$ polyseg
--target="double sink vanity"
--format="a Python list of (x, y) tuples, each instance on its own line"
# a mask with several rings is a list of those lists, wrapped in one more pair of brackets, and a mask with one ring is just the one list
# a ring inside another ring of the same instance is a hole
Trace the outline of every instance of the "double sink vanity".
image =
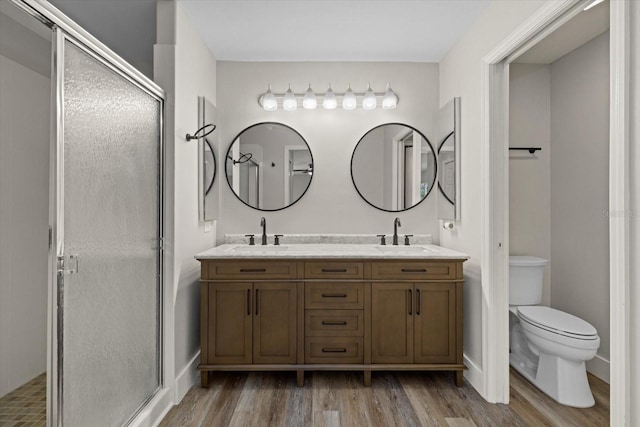
[(227, 243), (196, 255), (201, 263), (201, 361), (200, 366), (202, 387), (207, 387), (211, 371), (262, 371), (285, 370), (296, 371), (298, 386), (303, 384), (305, 371), (322, 370), (351, 370), (364, 372), (364, 385), (370, 385), (372, 371), (391, 370), (438, 370), (455, 372), (455, 384), (462, 385), (463, 362), (462, 341), (463, 262), (469, 257), (464, 254), (429, 244), (400, 245), (396, 246), (367, 243), (328, 243), (326, 239), (316, 239), (325, 243), (282, 243), (278, 245), (250, 245), (246, 243)]

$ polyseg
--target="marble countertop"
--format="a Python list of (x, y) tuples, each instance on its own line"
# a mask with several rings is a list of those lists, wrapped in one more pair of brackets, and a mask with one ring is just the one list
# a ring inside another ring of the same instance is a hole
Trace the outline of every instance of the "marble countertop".
[(408, 259), (468, 259), (469, 255), (431, 244), (417, 244), (409, 246), (400, 245), (396, 246), (390, 245), (341, 243), (322, 243), (282, 244), (278, 246), (271, 245), (263, 246), (258, 244), (253, 246), (243, 243), (227, 243), (197, 254), (195, 258), (200, 260), (211, 259), (253, 259), (257, 258), (274, 259)]

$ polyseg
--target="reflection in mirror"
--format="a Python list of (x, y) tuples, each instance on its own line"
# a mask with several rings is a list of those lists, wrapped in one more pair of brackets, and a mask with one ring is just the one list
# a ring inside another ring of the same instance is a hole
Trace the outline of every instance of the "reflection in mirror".
[(351, 163), (351, 171), (353, 183), (361, 197), (369, 204), (381, 210), (395, 212), (410, 209), (426, 198), (433, 188), (436, 178), (436, 170), (435, 153), (428, 139), (416, 129), (407, 125), (396, 123), (379, 125), (368, 132), (361, 138), (353, 152)]
[(438, 150), (438, 185), (439, 189), (438, 204), (438, 217), (441, 219), (460, 219), (460, 169), (458, 165), (460, 165), (460, 98), (456, 97), (443, 106), (438, 112), (437, 123), (437, 134), (439, 143)]
[[(211, 221), (216, 219), (218, 215), (218, 204), (217, 199), (219, 193), (214, 185), (216, 176), (217, 164), (218, 130), (198, 139), (199, 161), (199, 199), (200, 203), (199, 210), (199, 216), (201, 221)], [(216, 109), (210, 101), (204, 97), (198, 97), (198, 129), (206, 125), (204, 124), (216, 124)]]
[(281, 210), (297, 202), (309, 188), (313, 174), (313, 157), (306, 142), (299, 133), (290, 127), (279, 123), (267, 122), (257, 124), (244, 129), (233, 141), (226, 155), (225, 170), (228, 183), (235, 195), (244, 203), (258, 210), (269, 211)]

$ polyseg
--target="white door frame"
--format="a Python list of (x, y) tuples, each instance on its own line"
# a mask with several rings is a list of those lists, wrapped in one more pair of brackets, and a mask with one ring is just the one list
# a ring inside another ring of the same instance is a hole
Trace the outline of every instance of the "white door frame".
[[(482, 225), (484, 238), (482, 244), (482, 282), (486, 287), (488, 306), (482, 317), (483, 342), (482, 353), (483, 396), (492, 402), (509, 403), (508, 320), (509, 189), (508, 158), (509, 62), (583, 9), (589, 0), (557, 0), (545, 4), (482, 60), (482, 132), (481, 136), (482, 154)], [(610, 6), (610, 160), (609, 185), (610, 239), (610, 273), (611, 361), (610, 407), (611, 425), (628, 425), (630, 412), (630, 382), (627, 373), (629, 369), (629, 309), (626, 303), (629, 293), (629, 218), (623, 214), (629, 210), (629, 167), (628, 162), (629, 130), (629, 4), (625, 1), (611, 1)]]

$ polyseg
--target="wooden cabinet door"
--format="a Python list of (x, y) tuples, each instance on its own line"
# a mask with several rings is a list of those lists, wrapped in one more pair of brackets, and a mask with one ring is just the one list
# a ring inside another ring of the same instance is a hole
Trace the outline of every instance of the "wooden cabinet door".
[(293, 283), (254, 283), (254, 297), (255, 301), (254, 308), (253, 333), (253, 364), (296, 364), (297, 314), (297, 285)]
[(208, 351), (207, 360), (208, 364), (252, 364), (252, 314), (251, 309), (252, 283), (214, 283), (209, 285), (208, 300)]
[(372, 283), (371, 325), (372, 329), (371, 344), (371, 357), (372, 363), (413, 363), (413, 339), (414, 335), (413, 306), (414, 289), (412, 284), (390, 283)]
[(415, 348), (415, 363), (456, 363), (456, 283), (426, 283), (424, 284), (415, 284), (415, 296), (416, 301), (415, 310)]

